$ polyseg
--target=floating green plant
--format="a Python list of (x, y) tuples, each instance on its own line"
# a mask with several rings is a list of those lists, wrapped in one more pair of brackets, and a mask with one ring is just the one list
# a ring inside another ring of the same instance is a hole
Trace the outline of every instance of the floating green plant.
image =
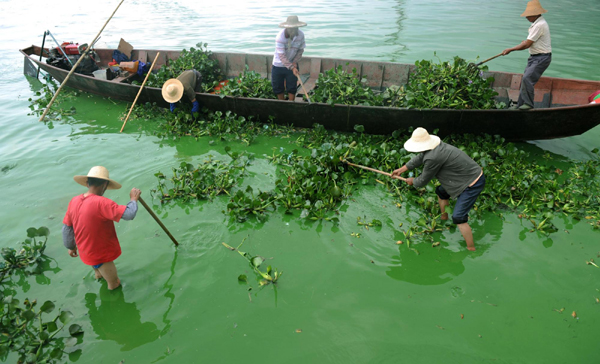
[(27, 269), (34, 268), (34, 274), (43, 259), (43, 253), (45, 249), (49, 231), (47, 227), (33, 228), (27, 229), (27, 238), (21, 245), (21, 250), (6, 247), (2, 249), (3, 262), (0, 262), (0, 309), (0, 358), (4, 363), (10, 353), (16, 353), (18, 357), (18, 363), (61, 363), (67, 347), (72, 347), (78, 343), (78, 338), (82, 333), (81, 325), (75, 324), (69, 325), (69, 337), (58, 336), (74, 316), (70, 311), (61, 310), (50, 320), (47, 315), (52, 313), (56, 307), (52, 301), (46, 301), (39, 307), (37, 300), (26, 299), (22, 302), (12, 294), (5, 295), (10, 290), (6, 287), (12, 283), (8, 280), (13, 273), (33, 273)]
[[(259, 285), (264, 286), (270, 284), (275, 284), (281, 276), (283, 272), (279, 272), (276, 267), (274, 270), (270, 265), (266, 267), (266, 271), (262, 271), (258, 268), (265, 262), (265, 258), (261, 256), (254, 256), (247, 252), (240, 251), (239, 249), (243, 244), (247, 238), (246, 236), (242, 241), (236, 248), (232, 247), (224, 242), (221, 244), (231, 251), (236, 251), (249, 262), (250, 268), (256, 273), (259, 280)], [(245, 282), (247, 281), (247, 277), (243, 275), (238, 276), (238, 281)]]

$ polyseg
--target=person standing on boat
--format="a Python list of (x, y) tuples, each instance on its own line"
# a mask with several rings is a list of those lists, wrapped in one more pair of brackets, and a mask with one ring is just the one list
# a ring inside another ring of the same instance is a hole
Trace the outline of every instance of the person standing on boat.
[(440, 207), (442, 220), (448, 220), (448, 215), (445, 211), (445, 207), (449, 205), (449, 198), (457, 198), (452, 217), (453, 223), (457, 225), (466, 243), (468, 250), (475, 251), (472, 231), (468, 223), (468, 215), (485, 185), (485, 176), (481, 167), (463, 151), (449, 144), (442, 142), (439, 137), (429, 134), (426, 129), (420, 127), (415, 129), (411, 137), (404, 145), (405, 150), (414, 153), (419, 153), (403, 166), (393, 171), (392, 176), (398, 176), (407, 171), (423, 166), (422, 174), (415, 178), (406, 178), (406, 184), (417, 187), (425, 187), (435, 176), (441, 184), (435, 191), (438, 196), (438, 202)]
[(202, 80), (202, 75), (199, 71), (193, 70), (186, 70), (180, 74), (177, 78), (169, 79), (163, 84), (162, 93), (164, 100), (170, 103), (170, 109), (173, 113), (177, 106), (177, 102), (182, 98), (184, 92), (192, 104), (192, 115), (195, 113), (200, 112), (200, 105), (196, 98), (196, 93), (201, 90)]
[(74, 180), (81, 185), (88, 187), (88, 191), (71, 199), (64, 219), (62, 232), (63, 242), (71, 257), (79, 256), (84, 263), (91, 266), (94, 270), (96, 279), (104, 278), (108, 284), (108, 289), (113, 290), (120, 286), (120, 282), (114, 262), (122, 253), (113, 222), (118, 222), (122, 219), (127, 220), (133, 220), (137, 212), (137, 202), (141, 193), (139, 189), (133, 188), (130, 193), (130, 200), (127, 205), (118, 205), (109, 199), (102, 196), (107, 189), (120, 189), (122, 185), (109, 178), (108, 170), (101, 166), (92, 167), (87, 176), (81, 175), (74, 176)]
[(280, 23), (279, 27), (285, 28), (278, 33), (276, 40), (276, 47), (272, 67), (271, 81), (273, 90), (279, 100), (284, 100), (285, 96), (284, 91), (287, 91), (289, 100), (292, 101), (295, 99), (299, 74), (298, 67), (298, 63), (302, 57), (305, 47), (305, 37), (303, 32), (297, 28), (308, 25), (299, 21), (297, 16), (289, 16), (286, 22)]
[(518, 45), (504, 50), (501, 55), (507, 55), (513, 51), (529, 49), (530, 56), (525, 69), (520, 88), (520, 93), (517, 106), (519, 110), (528, 110), (534, 108), (534, 87), (551, 62), (551, 38), (548, 24), (541, 14), (548, 12), (541, 5), (539, 0), (533, 0), (528, 2), (525, 12), (520, 16), (525, 18), (532, 23), (529, 29), (528, 37)]

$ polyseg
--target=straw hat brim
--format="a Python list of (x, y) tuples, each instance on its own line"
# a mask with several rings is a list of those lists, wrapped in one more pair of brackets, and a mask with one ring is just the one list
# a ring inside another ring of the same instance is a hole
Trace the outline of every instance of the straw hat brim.
[(521, 15), (521, 17), (534, 16), (540, 15), (548, 12), (547, 11), (547, 10), (543, 8), (539, 2), (539, 1), (532, 0), (527, 3), (527, 5), (526, 9)]
[(289, 23), (286, 21), (287, 22), (280, 23), (279, 26), (281, 28), (294, 28), (307, 26), (307, 23), (298, 21), (297, 23)]
[[(184, 92), (184, 87), (182, 83), (177, 79), (173, 78), (168, 80), (163, 84), (162, 91), (162, 95), (165, 101), (172, 103), (178, 102), (182, 97)], [(175, 85), (176, 87), (176, 91), (177, 91), (175, 95), (169, 95), (167, 92), (167, 87), (170, 85)]]
[[(91, 178), (101, 179), (104, 180), (109, 181), (109, 183), (107, 189), (112, 190), (121, 189), (122, 185), (115, 181), (111, 179), (94, 176), (89, 176)], [(77, 182), (77, 183), (83, 186), (87, 187), (87, 181), (88, 177), (87, 175), (77, 175), (72, 178)]]
[(404, 147), (405, 151), (416, 153), (434, 149), (436, 147), (440, 144), (441, 141), (439, 137), (435, 135), (430, 135), (430, 139), (426, 141), (416, 142), (411, 138), (405, 142)]

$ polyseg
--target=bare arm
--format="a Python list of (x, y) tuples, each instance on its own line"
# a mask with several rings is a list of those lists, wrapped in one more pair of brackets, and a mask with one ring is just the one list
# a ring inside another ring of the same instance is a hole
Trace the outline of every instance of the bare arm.
[(523, 41), (518, 45), (514, 47), (506, 49), (503, 52), (502, 50), (502, 55), (507, 55), (513, 51), (525, 50), (526, 49), (530, 48), (533, 43), (535, 43), (531, 40), (527, 39)]

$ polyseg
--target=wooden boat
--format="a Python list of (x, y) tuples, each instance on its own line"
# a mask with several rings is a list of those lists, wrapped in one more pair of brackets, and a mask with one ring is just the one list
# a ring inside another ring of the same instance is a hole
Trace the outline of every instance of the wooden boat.
[[(246, 117), (254, 116), (266, 121), (272, 115), (277, 123), (302, 127), (310, 127), (315, 123), (323, 124), (327, 129), (342, 131), (353, 131), (355, 125), (363, 125), (366, 133), (387, 134), (399, 129), (422, 126), (431, 131), (437, 129), (440, 136), (463, 133), (500, 135), (510, 140), (530, 140), (560, 138), (582, 134), (600, 124), (600, 104), (588, 104), (587, 96), (600, 89), (600, 81), (592, 81), (546, 77), (542, 77), (536, 86), (535, 97), (535, 109), (529, 111), (507, 110), (476, 110), (414, 109), (345, 105), (330, 105), (322, 103), (293, 102), (264, 99), (223, 97), (206, 93), (198, 93), (197, 98), (205, 106), (212, 110), (231, 111)], [(367, 77), (369, 87), (381, 90), (393, 85), (401, 85), (407, 82), (414, 65), (406, 64), (311, 57), (304, 57), (299, 65), (306, 88), (313, 88), (320, 73), (340, 65), (346, 70), (357, 69), (361, 77)], [(69, 80), (67, 86), (84, 91), (129, 102), (136, 97), (139, 87), (131, 84), (131, 77), (120, 77), (109, 81), (74, 73)], [(214, 52), (213, 57), (218, 61), (226, 77), (236, 77), (247, 67), (270, 79), (272, 55)], [(522, 74), (498, 72), (488, 72), (486, 76), (493, 76), (495, 80), (492, 86), (499, 94), (498, 101), (517, 100)], [(38, 66), (61, 83), (69, 72), (49, 65), (40, 56), (41, 47), (31, 46), (19, 51), (24, 55), (25, 73), (34, 74)], [(166, 107), (168, 106), (162, 98), (160, 88), (145, 87), (138, 102), (155, 102)], [(158, 50), (133, 50), (132, 58), (146, 61), (154, 59)], [(162, 51), (156, 66), (163, 65), (179, 56), (180, 51)], [(100, 66), (106, 69), (108, 60), (112, 60), (112, 49), (95, 49), (101, 59)]]

